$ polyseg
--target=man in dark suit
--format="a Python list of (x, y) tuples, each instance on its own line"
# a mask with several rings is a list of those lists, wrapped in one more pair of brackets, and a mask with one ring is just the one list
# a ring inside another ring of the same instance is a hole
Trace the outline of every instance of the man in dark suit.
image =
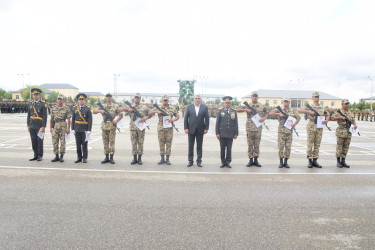
[[(217, 140), (218, 138), (220, 142), (221, 154), (221, 161), (222, 163), (220, 167), (222, 168), (226, 166), (231, 169), (230, 161), (232, 160), (231, 155), (233, 140), (237, 138), (238, 134), (238, 120), (236, 111), (233, 109), (231, 109), (231, 103), (232, 97), (228, 96), (223, 97), (224, 103), (224, 108), (219, 111), (217, 115), (216, 126), (216, 134)], [(227, 149), (227, 153), (225, 157), (225, 149)]]
[[(33, 94), (34, 101), (30, 104), (27, 117), (27, 128), (30, 134), (32, 143), (32, 148), (34, 152), (34, 157), (28, 160), (33, 161), (41, 161), (43, 156), (43, 142), (46, 124), (47, 124), (47, 104), (41, 100), (41, 95), (42, 91), (38, 88), (34, 88), (30, 90)], [(43, 133), (43, 140), (38, 135), (39, 132)]]
[(201, 104), (201, 97), (198, 95), (194, 95), (194, 104), (189, 105), (186, 110), (184, 117), (184, 129), (186, 134), (188, 134), (189, 149), (188, 154), (188, 162), (187, 167), (191, 167), (193, 164), (194, 153), (194, 149), (195, 139), (197, 142), (197, 165), (202, 168), (202, 153), (203, 135), (207, 133), (209, 128), (209, 117), (207, 105)]

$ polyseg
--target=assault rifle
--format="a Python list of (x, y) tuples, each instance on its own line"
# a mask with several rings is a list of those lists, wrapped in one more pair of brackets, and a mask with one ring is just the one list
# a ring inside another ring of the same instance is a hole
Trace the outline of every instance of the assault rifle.
[[(339, 108), (337, 111), (341, 116), (345, 117), (345, 123), (346, 121), (345, 127), (349, 129), (351, 127), (352, 123), (348, 118), (348, 117), (343, 114)], [(358, 131), (358, 135), (360, 136), (360, 134)]]
[[(243, 104), (253, 112), (255, 116), (257, 113), (257, 112), (254, 108), (249, 105), (247, 101), (244, 101)], [(268, 130), (269, 130), (268, 126), (264, 123), (263, 124), (267, 129)]]
[[(99, 107), (103, 109), (105, 111), (106, 115), (104, 119), (104, 122), (107, 122), (109, 119), (111, 122), (115, 119), (113, 117), (106, 108), (105, 109), (101, 102), (99, 98), (99, 100), (98, 103), (97, 103)], [(114, 124), (112, 125), (116, 126), (117, 130), (120, 132), (120, 130), (117, 126), (118, 125)]]
[[(157, 103), (153, 104), (153, 106), (158, 110), (163, 113), (163, 116), (167, 116), (168, 115), (165, 111), (161, 110), (161, 109)], [(179, 132), (174, 123), (172, 121), (172, 125), (174, 129), (176, 129), (177, 132)]]
[[(125, 101), (125, 105), (126, 104), (131, 108), (134, 110), (133, 123), (137, 118), (137, 116), (142, 119), (143, 117), (138, 111), (135, 107), (130, 104), (129, 101)], [(146, 127), (150, 130), (149, 126)]]
[[(306, 107), (315, 113), (315, 116), (314, 123), (317, 124), (317, 117), (320, 116), (318, 112), (309, 105), (309, 103), (306, 103)], [(331, 131), (330, 126), (329, 128), (327, 124), (325, 124), (329, 131)]]
[[(281, 107), (279, 106), (275, 107), (277, 108), (277, 111), (278, 109), (280, 113), (282, 114), (286, 117), (286, 121), (288, 119), (289, 115), (288, 115), (282, 111)], [(299, 138), (299, 135), (296, 130), (295, 127), (292, 127), (292, 131), (293, 129), (294, 131)]]

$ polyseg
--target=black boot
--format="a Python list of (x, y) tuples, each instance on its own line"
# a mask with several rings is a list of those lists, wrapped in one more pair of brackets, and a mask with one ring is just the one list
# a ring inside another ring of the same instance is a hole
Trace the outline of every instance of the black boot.
[(38, 155), (37, 160), (38, 161), (42, 161), (42, 155)]
[(248, 164), (245, 166), (250, 167), (254, 165), (253, 158), (250, 158)]
[(339, 168), (342, 168), (343, 166), (341, 162), (341, 161), (340, 157), (337, 157), (337, 165), (335, 165)]
[(290, 168), (290, 167), (287, 162), (288, 162), (288, 158), (285, 158), (284, 163), (284, 167), (286, 168)]
[(141, 165), (143, 164), (142, 159), (141, 160), (142, 155), (138, 155), (138, 164)]
[(342, 166), (346, 168), (350, 168), (350, 165), (347, 165), (345, 161), (345, 158), (342, 158), (341, 162)]
[(283, 158), (280, 158), (280, 161), (279, 168), (283, 168), (284, 167)]
[(322, 168), (321, 164), (320, 166), (318, 162), (317, 163), (317, 158), (314, 158), (313, 161), (313, 166), (317, 167), (318, 168)]
[(137, 164), (138, 163), (137, 159), (137, 155), (133, 155), (133, 160), (131, 161), (131, 165)]
[(110, 162), (111, 164), (115, 164), (115, 162), (113, 158), (114, 154), (110, 154)]
[(311, 168), (313, 167), (313, 163), (312, 159), (308, 159), (308, 166), (306, 167)]
[(77, 163), (82, 162), (82, 158), (77, 158), (77, 160), (73, 163)]
[(60, 155), (56, 154), (54, 159), (51, 160), (51, 162), (55, 162), (59, 161), (59, 156)]
[(171, 165), (171, 164), (169, 160), (170, 155), (166, 155), (166, 162), (165, 160), (166, 165)]
[(101, 164), (104, 164), (109, 162), (109, 154), (105, 154), (105, 157), (103, 161), (101, 161)]
[(161, 165), (167, 162), (165, 160), (164, 158), (164, 155), (161, 155), (161, 160), (156, 164)]
[(254, 164), (252, 164), (258, 167), (261, 167), (261, 165), (258, 161), (258, 157), (255, 157), (254, 160)]
[(28, 160), (30, 161), (34, 161), (38, 159), (38, 156), (36, 155), (34, 155), (34, 157)]
[(61, 154), (60, 157), (59, 161), (62, 162), (64, 162), (63, 156), (65, 155), (63, 154)]

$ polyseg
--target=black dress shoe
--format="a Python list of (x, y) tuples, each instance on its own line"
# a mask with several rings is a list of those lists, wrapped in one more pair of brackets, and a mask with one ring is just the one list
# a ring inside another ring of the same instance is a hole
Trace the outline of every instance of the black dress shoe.
[(87, 159), (85, 158), (83, 158), (83, 163), (87, 163)]
[(197, 162), (197, 166), (200, 167), (202, 167), (202, 163), (201, 162)]
[(226, 165), (227, 164), (223, 163), (220, 165), (220, 168), (224, 168)]
[(79, 158), (73, 163), (78, 163), (82, 161), (82, 160), (83, 159)]
[(230, 164), (231, 163), (227, 163), (226, 165), (228, 168), (232, 168)]
[(39, 157), (35, 156), (32, 158), (28, 160), (30, 161), (34, 161), (38, 159), (38, 158)]
[(189, 167), (193, 166), (193, 162), (188, 162), (187, 167)]
[(42, 161), (42, 156), (40, 154), (37, 158), (37, 161)]

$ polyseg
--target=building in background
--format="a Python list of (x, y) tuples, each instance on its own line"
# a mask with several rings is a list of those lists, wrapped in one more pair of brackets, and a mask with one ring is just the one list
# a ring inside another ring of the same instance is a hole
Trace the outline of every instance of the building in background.
[[(303, 106), (307, 103), (311, 104), (313, 103), (312, 98), (312, 93), (315, 91), (309, 90), (279, 90), (262, 89), (258, 90), (259, 102), (271, 106), (275, 106), (282, 105), (282, 101), (285, 96), (291, 99), (291, 106), (298, 108)], [(317, 91), (320, 93), (320, 105), (330, 108), (341, 108), (341, 99), (335, 96), (326, 93), (321, 91)], [(251, 102), (250, 94), (241, 98), (241, 103), (245, 102), (243, 101)]]

